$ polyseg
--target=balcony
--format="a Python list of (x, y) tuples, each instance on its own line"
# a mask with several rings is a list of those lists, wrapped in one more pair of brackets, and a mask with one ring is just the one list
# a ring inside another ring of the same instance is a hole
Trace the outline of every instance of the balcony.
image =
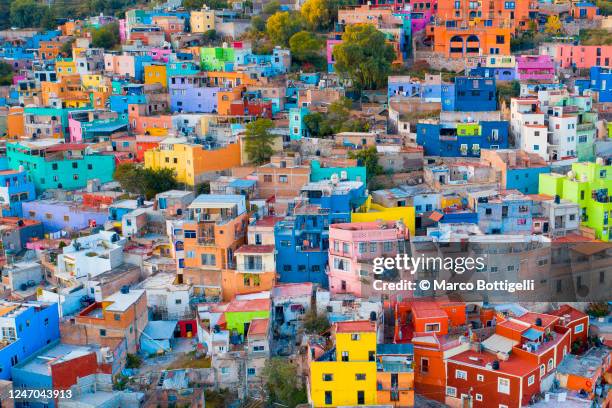
[(595, 125), (592, 123), (585, 123), (581, 124), (578, 124), (577, 127), (577, 131), (590, 131), (595, 129)]

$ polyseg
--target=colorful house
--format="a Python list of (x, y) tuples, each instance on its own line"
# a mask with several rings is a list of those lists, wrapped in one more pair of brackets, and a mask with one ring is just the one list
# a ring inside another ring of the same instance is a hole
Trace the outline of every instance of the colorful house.
[(551, 56), (545, 55), (523, 55), (516, 57), (516, 66), (517, 78), (520, 80), (537, 80), (550, 81), (554, 79), (555, 75), (555, 63)]
[(36, 197), (35, 187), (26, 170), (2, 170), (0, 173), (0, 203), (2, 206), (2, 217), (23, 217), (22, 206), (22, 202), (33, 201)]
[(145, 166), (152, 169), (169, 168), (175, 171), (178, 181), (193, 186), (199, 184), (215, 173), (233, 168), (240, 165), (240, 144), (236, 143), (209, 149), (205, 145), (190, 143), (184, 138), (167, 138), (160, 142), (158, 147), (150, 149), (144, 152)]
[(543, 174), (550, 173), (550, 167), (546, 161), (542, 159), (539, 155), (518, 150), (508, 149), (483, 149), (481, 152), (481, 161), (489, 164), (500, 171), (501, 175), (501, 188), (507, 190), (517, 190), (524, 194), (538, 194), (539, 174)]
[(0, 304), (0, 325), (2, 329), (2, 341), (6, 344), (0, 351), (0, 365), (4, 368), (0, 373), (0, 379), (9, 380), (12, 376), (12, 367), (37, 352), (48, 344), (60, 338), (58, 306), (54, 303), (30, 302), (19, 303), (3, 301)]
[(57, 140), (47, 139), (25, 142), (7, 143), (7, 153), (9, 167), (14, 170), (26, 169), (30, 174), (31, 178), (38, 192), (51, 188), (76, 189), (86, 187), (88, 180), (97, 179), (104, 183), (112, 181), (112, 176), (115, 165), (113, 156), (97, 154), (84, 144), (59, 143)]
[(349, 293), (362, 298), (367, 298), (374, 294), (372, 290), (372, 280), (377, 278), (378, 272), (372, 270), (372, 259), (380, 257), (392, 257), (396, 254), (405, 251), (408, 245), (409, 231), (404, 224), (394, 221), (381, 222), (343, 223), (331, 225), (329, 229), (329, 260), (328, 271), (330, 293), (335, 294), (344, 294)]
[(562, 198), (578, 204), (581, 208), (582, 218), (582, 225), (593, 229), (597, 238), (603, 241), (609, 241), (610, 237), (609, 219), (612, 214), (612, 204), (609, 196), (612, 189), (612, 166), (607, 166), (601, 163), (584, 162), (572, 164), (572, 171), (566, 176), (554, 173), (540, 175), (540, 182), (539, 193), (553, 196), (558, 195)]
[(462, 122), (454, 123), (418, 123), (416, 127), (417, 129), (417, 143), (424, 148), (424, 155), (429, 156), (458, 157), (479, 157), (482, 149), (495, 149), (500, 148), (504, 149), (508, 147), (508, 122), (504, 121), (481, 121), (469, 123)]

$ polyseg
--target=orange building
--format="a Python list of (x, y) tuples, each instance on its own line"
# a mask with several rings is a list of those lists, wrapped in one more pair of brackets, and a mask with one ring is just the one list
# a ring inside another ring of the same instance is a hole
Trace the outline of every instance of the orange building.
[(510, 43), (512, 30), (507, 27), (490, 27), (482, 25), (467, 28), (455, 27), (448, 27), (444, 25), (429, 26), (434, 39), (434, 51), (443, 55), (448, 58), (478, 57), (479, 55), (488, 54), (510, 55)]
[(61, 48), (63, 44), (59, 41), (41, 41), (39, 44), (38, 54), (42, 60), (48, 60), (57, 58), (59, 56)]
[[(87, 307), (74, 317), (74, 323), (70, 325), (69, 334), (71, 341), (80, 344), (101, 344), (103, 340), (111, 338), (116, 339), (126, 339), (128, 353), (135, 353), (139, 348), (140, 335), (148, 323), (148, 311), (146, 294), (145, 290), (135, 290), (126, 288), (104, 299), (100, 302), (96, 302)], [(64, 327), (62, 327), (62, 337), (64, 337)]]
[(79, 74), (73, 74), (69, 75), (62, 75), (57, 82), (41, 81), (41, 90), (43, 102), (43, 105), (48, 106), (50, 98), (59, 98), (68, 106), (73, 107), (77, 107), (88, 104), (90, 101), (89, 94), (81, 90), (81, 78)]
[[(128, 114), (130, 129), (135, 133), (156, 135), (163, 136), (168, 134), (168, 129), (172, 129), (172, 115), (167, 114), (153, 115), (156, 111), (151, 104), (130, 104), (128, 107)], [(155, 104), (157, 111), (161, 111), (164, 107), (160, 104)]]
[(454, 22), (455, 27), (460, 27), (469, 31), (471, 27), (480, 26), (480, 25), (492, 27), (509, 27), (513, 33), (519, 31), (528, 29), (530, 20), (535, 22), (539, 8), (537, 0), (487, 1), (478, 2), (474, 1), (438, 0), (436, 18), (443, 23)]
[(17, 138), (25, 134), (25, 130), (24, 123), (25, 125), (24, 114), (24, 108), (19, 106), (11, 106), (9, 110), (7, 117), (7, 134), (8, 138)]
[[(185, 268), (178, 278), (180, 283), (185, 283), (193, 285), (195, 296), (222, 297), (222, 270), (236, 269), (235, 253), (238, 248), (245, 243), (248, 220), (245, 197), (240, 195), (217, 195), (205, 194), (197, 197), (188, 207), (188, 219), (184, 221), (183, 228), (184, 238)], [(228, 279), (228, 294), (232, 292), (232, 279)]]
[(225, 269), (222, 273), (222, 283), (223, 301), (232, 301), (236, 295), (239, 295), (271, 290), (275, 283), (276, 277), (275, 252), (274, 245), (243, 245), (235, 251), (236, 260), (234, 269)]

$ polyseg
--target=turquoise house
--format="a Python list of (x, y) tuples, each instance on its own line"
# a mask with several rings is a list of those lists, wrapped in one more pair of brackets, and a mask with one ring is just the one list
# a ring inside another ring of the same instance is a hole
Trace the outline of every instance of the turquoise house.
[(333, 174), (338, 175), (342, 180), (353, 181), (360, 181), (366, 184), (366, 166), (344, 167), (321, 167), (319, 160), (313, 160), (311, 163), (311, 182), (321, 181), (326, 179), (329, 180)]
[(307, 136), (307, 130), (304, 122), (304, 118), (309, 112), (308, 108), (304, 107), (294, 107), (289, 110), (289, 118), (290, 140), (301, 140), (302, 138)]
[(21, 166), (28, 171), (38, 193), (48, 189), (59, 188), (69, 190), (85, 188), (89, 179), (99, 179), (101, 183), (111, 182), (115, 167), (114, 155), (103, 155), (93, 151), (86, 144), (70, 143), (62, 143), (55, 139), (40, 139), (38, 140), (7, 143), (7, 156), (9, 169), (19, 170)]

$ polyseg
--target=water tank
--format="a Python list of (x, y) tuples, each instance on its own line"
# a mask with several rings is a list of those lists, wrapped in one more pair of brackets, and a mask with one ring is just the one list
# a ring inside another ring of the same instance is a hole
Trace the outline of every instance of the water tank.
[(542, 319), (540, 318), (536, 318), (535, 323), (536, 326), (541, 327), (542, 327)]
[(128, 294), (130, 290), (129, 286), (127, 285), (125, 285), (121, 287), (121, 293), (124, 294)]
[(499, 370), (500, 366), (500, 364), (498, 360), (494, 360), (492, 363), (492, 369), (495, 370)]

